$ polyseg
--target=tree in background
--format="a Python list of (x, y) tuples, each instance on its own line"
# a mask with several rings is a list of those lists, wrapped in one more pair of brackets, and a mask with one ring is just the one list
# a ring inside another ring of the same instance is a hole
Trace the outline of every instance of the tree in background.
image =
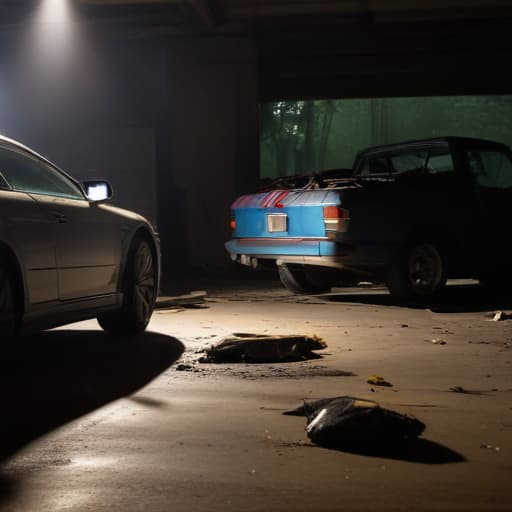
[(336, 110), (336, 100), (322, 100), (320, 101), (282, 101), (262, 104), (260, 108), (261, 136), (260, 142), (262, 169), (261, 176), (287, 176), (313, 170), (324, 167), (333, 118)]
[(303, 131), (300, 125), (303, 116), (304, 102), (300, 101), (281, 101), (262, 104), (260, 109), (261, 137), (260, 141), (262, 166), (265, 171), (262, 176), (285, 176), (293, 174), (296, 170), (295, 161), (295, 153), (303, 135)]
[(453, 97), (402, 98), (296, 101), (281, 101), (262, 104), (260, 108), (261, 134), (260, 155), (261, 166), (260, 177), (274, 177), (300, 174), (326, 168), (351, 166), (356, 152), (368, 146), (447, 135), (467, 136), (494, 140), (512, 145), (512, 96), (459, 96)]

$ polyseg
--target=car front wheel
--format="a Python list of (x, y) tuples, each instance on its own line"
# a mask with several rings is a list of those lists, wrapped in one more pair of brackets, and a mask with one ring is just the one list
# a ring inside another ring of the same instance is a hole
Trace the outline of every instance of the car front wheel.
[(148, 242), (142, 237), (137, 237), (133, 242), (128, 255), (126, 268), (123, 281), (123, 303), (120, 310), (103, 314), (98, 317), (99, 325), (107, 332), (115, 335), (126, 334), (137, 334), (143, 331), (148, 324), (152, 314), (156, 298), (156, 285), (157, 281), (156, 270), (156, 264), (153, 252)]

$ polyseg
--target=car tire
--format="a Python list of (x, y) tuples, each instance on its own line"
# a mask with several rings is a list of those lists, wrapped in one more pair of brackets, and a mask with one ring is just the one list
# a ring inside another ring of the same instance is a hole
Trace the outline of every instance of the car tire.
[(439, 293), (446, 283), (446, 266), (445, 259), (439, 245), (430, 241), (420, 241), (408, 245), (391, 268), (387, 277), (386, 283), (391, 295), (396, 298), (406, 300), (424, 300), (432, 298)]
[(2, 341), (6, 340), (7, 341), (14, 339), (17, 331), (17, 320), (16, 303), (14, 293), (14, 288), (8, 272), (8, 267), (4, 264), (0, 263), (0, 331)]
[(108, 333), (114, 335), (129, 335), (138, 334), (144, 331), (149, 322), (155, 305), (157, 289), (157, 277), (155, 256), (148, 241), (143, 236), (137, 236), (132, 243), (128, 254), (126, 268), (124, 274), (122, 286), (123, 296), (122, 308), (116, 311), (103, 314), (98, 317), (98, 323)]
[(300, 266), (279, 265), (278, 267), (280, 280), (284, 287), (295, 294), (312, 294), (325, 293), (330, 291), (333, 285), (332, 276), (328, 269), (311, 270)]

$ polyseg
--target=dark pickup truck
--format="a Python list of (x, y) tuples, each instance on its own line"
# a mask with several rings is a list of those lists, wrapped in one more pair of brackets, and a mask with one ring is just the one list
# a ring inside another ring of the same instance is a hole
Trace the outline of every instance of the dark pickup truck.
[(488, 283), (507, 281), (512, 277), (510, 231), (512, 224), (512, 154), (508, 146), (500, 143), (463, 137), (445, 137), (369, 148), (357, 154), (352, 171), (321, 173), (302, 181), (300, 189), (283, 188), (239, 197), (233, 204), (231, 215), (232, 239), (225, 244), (233, 260), (256, 267), (261, 264), (277, 265), (283, 285), (295, 293), (316, 293), (328, 291), (333, 286), (353, 285), (361, 281), (385, 282), (392, 294), (401, 298), (429, 298), (440, 291), (448, 278), (475, 278)]

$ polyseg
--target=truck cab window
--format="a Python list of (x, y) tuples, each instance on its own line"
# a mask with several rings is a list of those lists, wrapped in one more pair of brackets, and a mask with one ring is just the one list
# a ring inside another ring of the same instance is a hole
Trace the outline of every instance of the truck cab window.
[(412, 151), (395, 154), (391, 156), (392, 163), (395, 174), (400, 174), (412, 172), (425, 172), (426, 168), (426, 161), (428, 154), (428, 150), (423, 150), (421, 151)]
[(370, 157), (365, 160), (358, 175), (364, 176), (375, 175), (391, 174), (391, 168), (388, 161), (387, 156), (379, 156), (377, 157)]
[(450, 152), (447, 149), (446, 151), (440, 152), (431, 151), (426, 165), (428, 173), (431, 174), (454, 173), (454, 166), (452, 157)]
[(498, 150), (469, 150), (467, 153), (468, 162), (471, 172), (476, 179), (477, 184), (481, 187), (489, 188), (508, 189), (512, 188), (512, 162), (509, 154)]

